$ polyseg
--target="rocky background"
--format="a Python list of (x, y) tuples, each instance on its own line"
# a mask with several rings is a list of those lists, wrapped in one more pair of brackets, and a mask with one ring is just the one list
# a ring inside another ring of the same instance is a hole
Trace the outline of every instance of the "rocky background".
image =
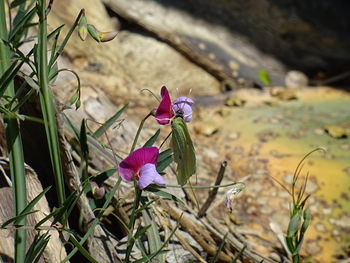
[[(337, 262), (350, 257), (349, 221), (350, 213), (349, 195), (350, 185), (350, 119), (348, 86), (350, 58), (349, 20), (347, 16), (350, 7), (348, 1), (277, 1), (273, 0), (251, 1), (201, 1), (193, 0), (187, 1), (95, 0), (55, 1), (49, 20), (51, 30), (62, 24), (66, 24), (63, 36), (81, 9), (85, 8), (89, 23), (104, 31), (120, 31), (114, 41), (106, 43), (97, 43), (91, 39), (83, 42), (74, 34), (59, 63), (59, 67), (73, 68), (82, 80), (82, 108), (77, 111), (65, 110), (66, 114), (78, 125), (83, 117), (91, 120), (88, 126), (92, 129), (112, 115), (124, 104), (129, 103), (124, 123), (109, 133), (113, 147), (120, 153), (129, 148), (140, 121), (158, 103), (146, 88), (158, 96), (161, 86), (167, 85), (173, 97), (190, 94), (196, 101), (194, 121), (189, 125), (195, 144), (198, 162), (197, 174), (191, 184), (207, 185), (214, 184), (222, 160), (229, 162), (222, 184), (243, 180), (247, 188), (235, 199), (232, 213), (223, 206), (226, 190), (222, 188), (207, 214), (210, 221), (221, 225), (235, 234), (231, 241), (236, 247), (248, 242), (247, 256), (253, 261), (265, 257), (266, 262), (281, 262), (286, 258), (279, 240), (280, 233), (285, 231), (288, 223), (290, 197), (271, 177), (288, 187), (297, 164), (305, 154), (319, 146), (326, 148), (326, 153), (316, 153), (309, 158), (303, 169), (304, 175), (309, 171), (310, 177), (307, 192), (311, 197), (308, 202), (313, 218), (311, 229), (307, 234), (302, 253), (309, 262)], [(53, 88), (58, 101), (58, 108), (67, 100), (76, 84), (73, 75), (64, 72), (58, 79)], [(203, 234), (204, 237), (186, 237), (192, 247), (200, 251), (211, 251), (200, 240), (215, 243), (210, 234)], [(49, 173), (48, 167), (28, 154), (27, 163), (40, 175)], [(157, 128), (156, 123), (149, 121), (141, 136), (140, 146)], [(113, 166), (92, 155), (93, 168), (102, 170)], [(28, 144), (39, 145), (41, 138), (32, 133), (26, 135)], [(199, 227), (189, 222), (196, 222), (195, 212), (189, 211), (189, 217), (183, 226)], [(195, 192), (197, 200), (206, 200), (208, 193), (204, 190)], [(99, 245), (93, 239), (89, 244), (90, 250), (98, 254)], [(268, 73), (270, 81), (266, 84), (259, 75), (263, 71)], [(0, 242), (1, 254), (10, 256), (11, 252)], [(176, 208), (170, 211), (161, 206), (159, 213), (177, 214)], [(113, 255), (107, 259), (101, 254), (101, 262), (114, 262)], [(227, 250), (221, 260), (227, 263), (231, 252)], [(169, 171), (168, 182), (176, 182)], [(194, 253), (182, 254), (191, 258)], [(333, 83), (337, 88), (324, 85)], [(167, 132), (163, 130), (161, 136), (166, 136)], [(45, 262), (59, 262), (52, 259)], [(201, 255), (195, 259), (201, 261)], [(79, 206), (84, 207), (84, 200)]]

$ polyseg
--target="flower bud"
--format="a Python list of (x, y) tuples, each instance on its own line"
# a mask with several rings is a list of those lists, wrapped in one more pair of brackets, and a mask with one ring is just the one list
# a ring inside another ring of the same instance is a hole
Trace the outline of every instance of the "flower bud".
[(112, 40), (117, 36), (118, 32), (99, 32), (99, 38), (101, 42), (107, 42)]
[(88, 32), (92, 38), (98, 42), (100, 42), (99, 32), (100, 33), (96, 28), (94, 28), (96, 27), (90, 24), (87, 24), (87, 28)]
[(92, 194), (95, 199), (102, 199), (104, 197), (105, 193), (105, 188), (103, 186), (101, 187), (98, 186), (96, 182), (90, 182), (91, 187), (92, 191)]
[(87, 19), (85, 15), (83, 15), (80, 20), (79, 22), (78, 33), (79, 36), (82, 41), (85, 41), (86, 38), (88, 33), (87, 24)]

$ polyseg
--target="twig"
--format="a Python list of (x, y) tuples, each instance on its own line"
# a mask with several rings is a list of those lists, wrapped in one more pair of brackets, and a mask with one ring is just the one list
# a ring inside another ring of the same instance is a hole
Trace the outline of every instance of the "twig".
[[(208, 197), (206, 201), (203, 205), (198, 214), (199, 217), (203, 217), (206, 213), (212, 203), (215, 199), (218, 191), (218, 188), (214, 188), (210, 190), (209, 193)], [(215, 182), (215, 186), (217, 186), (221, 184), (225, 171), (227, 166), (227, 162), (225, 161), (223, 162), (222, 162)]]

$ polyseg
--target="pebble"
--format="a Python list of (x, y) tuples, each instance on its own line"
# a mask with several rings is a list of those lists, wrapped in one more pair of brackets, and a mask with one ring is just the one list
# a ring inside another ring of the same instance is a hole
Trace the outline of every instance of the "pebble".
[(302, 88), (307, 86), (309, 81), (307, 76), (303, 73), (302, 72), (293, 70), (288, 72), (285, 77), (285, 86), (292, 89), (295, 88)]

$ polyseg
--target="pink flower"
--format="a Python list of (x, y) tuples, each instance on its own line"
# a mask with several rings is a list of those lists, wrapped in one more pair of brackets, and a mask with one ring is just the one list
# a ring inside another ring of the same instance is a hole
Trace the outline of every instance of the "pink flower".
[(139, 185), (140, 189), (143, 189), (152, 183), (159, 185), (165, 185), (165, 181), (163, 177), (157, 172), (156, 167), (159, 151), (157, 147), (145, 147), (134, 151), (119, 164), (119, 173), (123, 180), (129, 182), (133, 181), (133, 176), (137, 180)]
[(191, 107), (194, 103), (194, 101), (188, 97), (182, 96), (176, 99), (172, 102), (167, 88), (163, 85), (161, 92), (162, 99), (157, 109), (156, 110), (155, 115), (156, 119), (159, 124), (164, 125), (169, 124), (169, 123), (173, 117), (178, 116), (183, 117), (186, 122), (190, 122), (192, 119), (192, 107)]

